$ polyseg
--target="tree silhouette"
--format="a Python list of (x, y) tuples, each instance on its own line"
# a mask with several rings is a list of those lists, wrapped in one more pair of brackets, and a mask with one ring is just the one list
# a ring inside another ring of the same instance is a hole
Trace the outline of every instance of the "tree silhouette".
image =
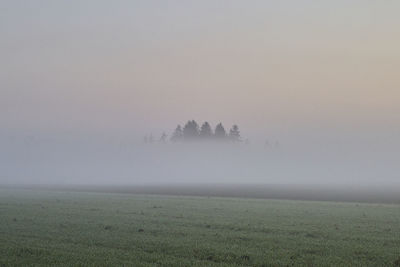
[(230, 128), (229, 136), (230, 140), (235, 141), (233, 142), (237, 142), (241, 141), (241, 138), (239, 129), (237, 125), (233, 125), (231, 129)]
[[(220, 121), (213, 131), (210, 125), (207, 121), (205, 122), (199, 127), (198, 123), (194, 120), (190, 120), (182, 127), (178, 124), (174, 131), (170, 136), (169, 141), (174, 142), (191, 141), (208, 140), (227, 141), (231, 141), (235, 143), (242, 142), (245, 144), (249, 144), (248, 139), (242, 139), (238, 125), (233, 125), (230, 129), (228, 134)], [(143, 139), (144, 143), (150, 144), (156, 141), (152, 133), (145, 135)], [(158, 140), (159, 143), (167, 143), (168, 136), (164, 131)], [(276, 144), (275, 146), (277, 147), (280, 145)]]
[(154, 142), (154, 139), (153, 134), (150, 134), (148, 138), (148, 143), (150, 143), (150, 144)]
[(198, 138), (199, 136), (199, 127), (196, 121), (192, 120), (186, 123), (183, 129), (183, 136), (184, 140), (194, 140)]
[(213, 135), (213, 134), (210, 124), (208, 122), (204, 122), (201, 127), (200, 129), (199, 136), (203, 139), (210, 139)]
[(177, 142), (182, 140), (183, 138), (183, 133), (182, 129), (180, 125), (177, 125), (176, 129), (175, 130), (170, 139), (173, 142)]
[(264, 144), (264, 148), (267, 149), (271, 147), (270, 144), (271, 143), (267, 140), (269, 139), (267, 139)]
[(226, 136), (226, 132), (222, 124), (223, 123), (219, 123), (216, 127), (214, 133), (214, 135), (216, 139), (221, 140), (225, 139), (227, 135)]
[(164, 132), (163, 132), (159, 140), (160, 143), (166, 143), (167, 139), (167, 134)]

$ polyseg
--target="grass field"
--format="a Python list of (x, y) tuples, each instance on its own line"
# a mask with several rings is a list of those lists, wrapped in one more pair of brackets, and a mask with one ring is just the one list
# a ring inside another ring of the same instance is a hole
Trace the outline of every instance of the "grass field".
[(98, 193), (0, 189), (0, 265), (18, 265), (111, 266), (120, 265), (143, 266), (347, 266), (400, 266), (400, 205), (278, 200), (205, 197), (185, 197), (152, 195)]

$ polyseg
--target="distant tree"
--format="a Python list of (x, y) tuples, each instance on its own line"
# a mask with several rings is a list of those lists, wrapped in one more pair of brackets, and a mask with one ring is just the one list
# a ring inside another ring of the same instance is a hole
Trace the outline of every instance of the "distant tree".
[[(210, 140), (212, 139), (221, 141), (230, 140), (234, 142), (242, 142), (243, 140), (241, 136), (239, 128), (237, 125), (233, 125), (229, 131), (229, 133), (227, 133), (222, 123), (217, 124), (213, 132), (209, 122), (204, 122), (200, 128), (195, 120), (189, 120), (184, 126), (183, 128), (178, 124), (175, 130), (170, 137), (171, 142), (185, 141), (204, 140)], [(159, 141), (162, 142), (166, 142), (167, 134), (163, 133)], [(150, 136), (146, 136), (147, 140), (146, 142), (151, 143), (153, 139), (151, 134)], [(250, 142), (245, 140), (244, 143), (248, 143)]]
[(194, 140), (198, 138), (199, 136), (199, 127), (196, 121), (192, 120), (186, 123), (183, 129), (183, 136), (184, 140)]
[(221, 140), (225, 139), (227, 135), (226, 136), (226, 132), (222, 124), (223, 123), (219, 123), (216, 127), (214, 133), (214, 135), (216, 139)]
[(267, 149), (269, 149), (270, 148), (270, 144), (268, 140), (266, 140), (264, 144), (264, 148)]
[(159, 140), (160, 143), (166, 143), (167, 139), (167, 134), (164, 132), (163, 132)]
[(173, 134), (172, 135), (170, 140), (173, 142), (175, 142), (182, 141), (183, 137), (183, 131), (180, 125), (177, 125), (177, 126)]
[(280, 144), (279, 141), (275, 141), (274, 146), (275, 149), (279, 149), (280, 148)]
[(240, 142), (241, 140), (240, 132), (238, 127), (237, 125), (233, 125), (231, 129), (230, 128), (229, 136), (230, 140), (234, 142)]
[(146, 145), (148, 142), (148, 137), (149, 136), (145, 135), (143, 141)]
[(148, 138), (148, 143), (150, 143), (150, 144), (154, 142), (154, 139), (153, 134), (150, 134)]
[(212, 137), (213, 135), (213, 134), (210, 124), (208, 122), (204, 122), (201, 127), (200, 129), (199, 136), (203, 139), (208, 139)]

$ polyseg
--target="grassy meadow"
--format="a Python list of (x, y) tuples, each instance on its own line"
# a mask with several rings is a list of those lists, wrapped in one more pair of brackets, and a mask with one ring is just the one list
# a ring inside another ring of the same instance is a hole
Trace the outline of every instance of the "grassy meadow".
[(12, 189), (0, 189), (0, 266), (207, 266), (400, 266), (400, 205), (306, 201), (176, 196), (48, 191)]

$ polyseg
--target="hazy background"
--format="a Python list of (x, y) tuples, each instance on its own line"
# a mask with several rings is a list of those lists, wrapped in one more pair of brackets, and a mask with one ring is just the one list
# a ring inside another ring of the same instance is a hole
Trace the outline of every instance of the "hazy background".
[[(400, 132), (400, 32), (399, 1), (128, 1), (10, 1), (0, 1), (0, 183), (78, 183), (215, 182), (399, 184)], [(144, 134), (153, 133), (157, 139), (163, 130), (170, 134), (178, 123), (184, 124), (190, 118), (201, 123), (207, 119), (213, 126), (221, 120), (228, 129), (234, 123), (239, 125), (243, 136), (250, 139), (252, 145), (231, 148), (160, 145), (146, 146), (141, 143)], [(263, 149), (265, 139), (282, 144), (279, 149)]]

